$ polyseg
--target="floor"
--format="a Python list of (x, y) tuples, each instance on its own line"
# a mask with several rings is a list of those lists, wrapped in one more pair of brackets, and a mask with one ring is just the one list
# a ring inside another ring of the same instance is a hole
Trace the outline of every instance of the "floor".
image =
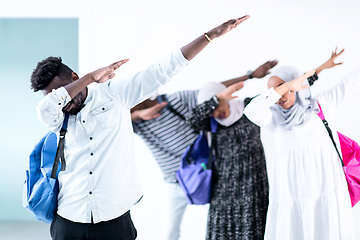
[(28, 221), (30, 222), (10, 222), (0, 221), (0, 239), (3, 240), (47, 240), (51, 239), (50, 236), (49, 229), (50, 225), (42, 222)]

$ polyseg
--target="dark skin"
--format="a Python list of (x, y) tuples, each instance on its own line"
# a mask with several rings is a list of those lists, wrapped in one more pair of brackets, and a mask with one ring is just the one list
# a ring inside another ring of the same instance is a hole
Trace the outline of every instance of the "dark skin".
[[(167, 102), (158, 103), (157, 99), (153, 100), (148, 99), (143, 102), (137, 105), (131, 109), (132, 114), (131, 115), (132, 121), (145, 120), (149, 120), (160, 116), (159, 111), (164, 108), (167, 104)], [(274, 67), (278, 62), (275, 60), (271, 61), (268, 61), (257, 68), (252, 74), (254, 78), (262, 78), (270, 73), (270, 69)], [(249, 79), (249, 76), (245, 75), (240, 77), (234, 78), (226, 81), (220, 82), (227, 87), (239, 82), (243, 82)], [(217, 114), (221, 116), (221, 113)]]
[[(70, 78), (64, 80), (56, 77), (51, 81), (49, 85), (42, 90), (43, 94), (46, 95), (54, 89), (57, 89), (64, 86), (72, 99), (63, 109), (64, 112), (68, 112), (72, 114), (77, 114), (80, 110), (87, 96), (87, 86), (94, 82), (101, 83), (107, 81), (115, 76), (114, 71), (118, 69), (123, 64), (130, 60), (128, 59), (124, 59), (108, 66), (97, 70), (79, 78), (77, 74), (73, 72)], [(207, 32), (208, 37), (213, 40), (224, 35), (235, 28), (241, 23), (249, 18), (249, 15), (242, 16), (244, 17), (232, 19), (214, 28)], [(186, 59), (190, 61), (209, 44), (209, 41), (202, 35), (180, 49)]]

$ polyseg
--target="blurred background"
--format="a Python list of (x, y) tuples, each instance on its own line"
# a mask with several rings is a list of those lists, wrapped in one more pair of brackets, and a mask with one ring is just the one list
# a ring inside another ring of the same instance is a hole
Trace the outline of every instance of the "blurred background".
[[(38, 121), (35, 108), (37, 103), (43, 96), (41, 92), (34, 93), (30, 88), (30, 75), (38, 62), (49, 56), (61, 56), (64, 62), (81, 76), (91, 71), (122, 59), (130, 57), (130, 61), (117, 70), (116, 77), (120, 78), (132, 75), (218, 25), (230, 19), (248, 14), (251, 18), (223, 37), (216, 39), (199, 55), (170, 83), (160, 89), (160, 93), (170, 93), (181, 90), (197, 89), (210, 80), (218, 82), (244, 75), (249, 70), (253, 70), (268, 60), (278, 59), (279, 65), (294, 65), (305, 71), (316, 68), (328, 59), (335, 48), (345, 48), (345, 52), (337, 59), (345, 64), (321, 73), (319, 80), (312, 88), (314, 94), (325, 90), (336, 84), (343, 76), (360, 67), (359, 1), (353, 0), (334, 1), (330, 0), (254, 0), (250, 1), (238, 0), (153, 0), (119, 1), (65, 0), (60, 1), (38, 0), (0, 0), (0, 93), (3, 109), (0, 114), (0, 239), (49, 239), (49, 225), (38, 221), (22, 206), (22, 192), (29, 155), (36, 143), (48, 130)], [(161, 240), (165, 222), (164, 213), (164, 185), (161, 173), (149, 151), (140, 138), (136, 137), (136, 159), (145, 195), (141, 202), (131, 209), (139, 240)], [(350, 97), (338, 108), (337, 129), (360, 143), (359, 110), (360, 97), (359, 92)], [(198, 232), (205, 231), (206, 223), (197, 213), (202, 207), (190, 206), (184, 217), (182, 240), (202, 239)], [(258, 94), (267, 88), (267, 77), (260, 80), (256, 79), (245, 83), (245, 87), (237, 94), (241, 98)], [(261, 132), (267, 157), (268, 170), (271, 168), (274, 143), (266, 132)], [(356, 239), (360, 239), (360, 209), (359, 204), (353, 208)]]

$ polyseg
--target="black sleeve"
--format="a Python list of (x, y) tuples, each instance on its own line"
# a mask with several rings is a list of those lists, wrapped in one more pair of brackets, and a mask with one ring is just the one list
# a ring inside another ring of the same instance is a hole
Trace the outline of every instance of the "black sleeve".
[(210, 124), (210, 120), (212, 112), (216, 109), (218, 105), (212, 97), (211, 99), (199, 105), (198, 105), (194, 108), (192, 110), (186, 117), (186, 122), (193, 128), (197, 130), (211, 131)]

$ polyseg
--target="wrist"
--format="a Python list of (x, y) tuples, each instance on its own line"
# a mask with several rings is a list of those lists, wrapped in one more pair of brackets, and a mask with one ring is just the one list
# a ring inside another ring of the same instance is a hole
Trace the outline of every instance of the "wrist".
[(210, 42), (217, 37), (216, 34), (217, 33), (215, 33), (211, 30), (209, 31), (204, 33), (204, 37)]
[(225, 100), (220, 93), (218, 94), (217, 94), (214, 96), (213, 97), (214, 100), (218, 105), (220, 101)]
[(248, 72), (247, 70), (246, 77), (247, 75), (250, 80), (251, 78), (252, 80), (253, 76), (254, 71), (250, 70)]
[(94, 77), (93, 77), (91, 73), (89, 73), (87, 74), (81, 78), (79, 79), (83, 79), (83, 80), (86, 84), (87, 85), (88, 85), (94, 82), (97, 82)]

